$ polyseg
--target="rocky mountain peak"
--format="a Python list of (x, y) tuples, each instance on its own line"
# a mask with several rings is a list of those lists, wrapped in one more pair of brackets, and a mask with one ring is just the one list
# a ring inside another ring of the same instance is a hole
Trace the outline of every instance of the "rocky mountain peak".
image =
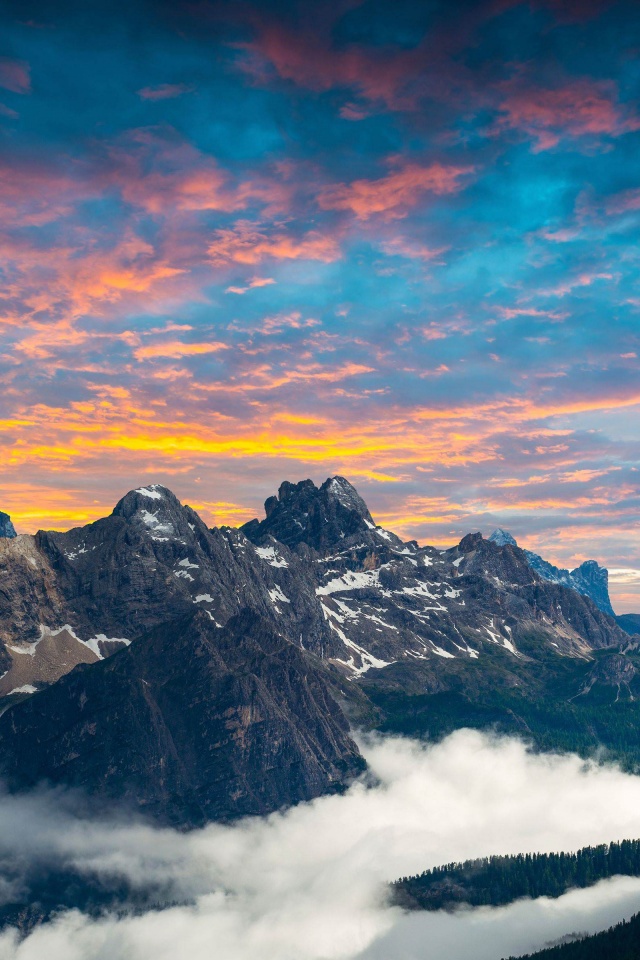
[(591, 597), (599, 608), (610, 615), (614, 615), (609, 596), (608, 587), (608, 570), (600, 565), (594, 560), (587, 560), (571, 572), (579, 591)]
[(371, 515), (365, 502), (351, 483), (342, 476), (335, 476), (326, 480), (320, 489), (321, 492), (325, 492), (328, 498), (336, 500), (344, 508), (356, 512), (364, 519), (373, 524)]
[(281, 483), (277, 496), (269, 497), (265, 503), (265, 519), (261, 521), (255, 519), (244, 525), (242, 530), (251, 541), (258, 542), (269, 535), (290, 547), (304, 543), (320, 551), (330, 547), (357, 533), (373, 529), (375, 525), (367, 506), (354, 487), (344, 477), (336, 476), (327, 479), (319, 488), (309, 479), (294, 484), (288, 481)]
[(194, 539), (195, 534), (207, 529), (197, 514), (190, 508), (182, 504), (171, 490), (159, 484), (151, 484), (130, 491), (118, 502), (112, 513), (112, 517), (120, 517), (135, 525), (155, 542), (169, 542), (173, 540), (180, 540), (188, 542)]
[(129, 519), (135, 514), (145, 510), (156, 513), (160, 511), (164, 513), (181, 507), (180, 502), (170, 489), (158, 484), (151, 484), (130, 491), (117, 503), (111, 515), (119, 516)]
[(13, 538), (17, 536), (16, 532), (9, 515), (1, 511), (0, 512), (0, 538)]
[[(542, 579), (552, 583), (561, 584), (591, 598), (599, 609), (610, 616), (614, 616), (608, 592), (608, 570), (602, 567), (594, 560), (587, 560), (578, 567), (571, 571), (557, 567), (530, 550), (524, 550), (523, 553), (529, 565)], [(501, 528), (497, 528), (489, 537), (488, 541), (499, 547), (509, 546), (518, 547), (517, 540), (508, 532)]]
[(464, 536), (459, 543), (458, 548), (462, 553), (467, 553), (478, 549), (481, 545), (483, 541), (482, 533), (478, 532), (470, 533)]
[(514, 546), (518, 546), (516, 539), (507, 531), (501, 528), (497, 528), (489, 537), (488, 540), (499, 546), (509, 545)]

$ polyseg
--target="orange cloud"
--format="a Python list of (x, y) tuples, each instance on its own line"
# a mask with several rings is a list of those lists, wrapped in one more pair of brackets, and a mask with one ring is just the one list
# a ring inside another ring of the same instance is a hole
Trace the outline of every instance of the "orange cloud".
[(267, 233), (260, 230), (256, 225), (246, 222), (240, 221), (231, 229), (220, 229), (215, 232), (214, 239), (208, 246), (208, 253), (213, 264), (222, 265), (233, 262), (251, 265), (256, 264), (265, 259), (288, 260), (316, 260), (329, 263), (340, 258), (340, 249), (336, 239), (313, 231), (308, 232), (298, 239), (277, 230)]
[(401, 168), (382, 178), (374, 180), (358, 180), (348, 184), (339, 184), (322, 190), (317, 198), (320, 208), (327, 210), (349, 210), (359, 219), (366, 219), (378, 213), (388, 219), (403, 217), (418, 204), (425, 193), (440, 195), (459, 192), (463, 187), (459, 179), (472, 173), (475, 168), (471, 166), (458, 166), (435, 163), (425, 166), (415, 163), (405, 163)]
[(174, 359), (185, 357), (209, 354), (229, 349), (229, 345), (221, 342), (205, 343), (185, 343), (176, 340), (172, 340), (137, 348), (134, 352), (135, 358), (140, 361), (147, 359), (164, 358)]

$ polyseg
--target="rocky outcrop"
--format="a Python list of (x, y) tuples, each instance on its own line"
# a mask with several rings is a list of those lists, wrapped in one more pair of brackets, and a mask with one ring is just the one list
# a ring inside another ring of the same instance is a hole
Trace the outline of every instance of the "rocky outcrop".
[(310, 479), (294, 484), (286, 481), (281, 484), (277, 497), (271, 496), (265, 503), (265, 518), (261, 521), (254, 519), (241, 528), (247, 537), (256, 543), (260, 543), (264, 537), (269, 535), (289, 547), (304, 543), (318, 551), (323, 551), (358, 533), (374, 529), (375, 525), (366, 505), (353, 486), (345, 478), (337, 476), (326, 480), (319, 489)]
[(226, 820), (249, 814), (261, 814), (344, 787), (365, 765), (349, 735), (347, 722), (332, 697), (323, 674), (313, 657), (291, 644), (250, 611), (232, 618), (224, 628), (217, 628), (204, 610), (156, 628), (116, 655), (90, 667), (79, 667), (47, 690), (16, 705), (0, 718), (0, 769), (14, 790), (43, 782), (83, 788), (104, 804), (116, 799), (163, 822), (193, 826), (213, 819)]
[(15, 538), (17, 534), (8, 514), (0, 511), (0, 538)]
[(576, 589), (593, 600), (599, 609), (611, 616), (615, 615), (610, 601), (608, 585), (608, 570), (602, 567), (594, 560), (588, 560), (572, 571), (571, 575), (576, 583)]
[(599, 692), (603, 688), (615, 688), (616, 696), (616, 702), (624, 697), (634, 701), (631, 685), (637, 676), (637, 671), (632, 661), (626, 656), (621, 653), (607, 655), (599, 659), (590, 671), (583, 683), (580, 690), (580, 695), (586, 696), (595, 690)]

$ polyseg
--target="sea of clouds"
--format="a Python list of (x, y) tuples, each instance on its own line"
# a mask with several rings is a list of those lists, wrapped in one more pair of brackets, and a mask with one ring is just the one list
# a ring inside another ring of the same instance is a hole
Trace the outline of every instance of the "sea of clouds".
[[(574, 850), (587, 844), (640, 837), (640, 779), (611, 766), (585, 764), (574, 756), (533, 755), (521, 742), (461, 730), (437, 745), (427, 746), (402, 738), (371, 738), (361, 744), (376, 784), (357, 783), (343, 796), (326, 797), (279, 814), (183, 833), (117, 817), (97, 820), (82, 815), (62, 793), (0, 798), (0, 858), (5, 862), (64, 866), (103, 877), (123, 876), (136, 887), (157, 886), (169, 900), (190, 903), (133, 915), (94, 919), (70, 910), (21, 939), (13, 929), (0, 934), (0, 960), (333, 960), (491, 960), (536, 949), (571, 932), (594, 932), (640, 910), (640, 878), (618, 878), (555, 900), (521, 901), (505, 908), (407, 914), (387, 903), (387, 882), (442, 863), (493, 854)], [(11, 899), (11, 891), (0, 888), (0, 898)]]

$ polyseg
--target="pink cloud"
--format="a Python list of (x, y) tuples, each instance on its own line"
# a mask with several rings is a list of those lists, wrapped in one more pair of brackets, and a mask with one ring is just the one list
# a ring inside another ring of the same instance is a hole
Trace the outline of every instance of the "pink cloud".
[(137, 91), (138, 95), (143, 99), (154, 101), (176, 98), (186, 93), (190, 92), (195, 88), (185, 84), (162, 84), (154, 87), (148, 86)]
[(233, 293), (237, 295), (243, 295), (252, 289), (259, 288), (269, 285), (275, 284), (277, 282), (272, 278), (266, 278), (254, 277), (245, 287), (231, 286), (226, 289), (224, 293)]
[(640, 189), (635, 188), (620, 192), (610, 197), (605, 204), (605, 212), (609, 215), (619, 215), (628, 212), (640, 210)]
[(552, 148), (564, 137), (600, 136), (604, 135), (616, 137), (630, 131), (640, 129), (640, 118), (627, 109), (617, 101), (617, 86), (611, 81), (576, 80), (552, 89), (526, 85), (525, 77), (519, 77), (506, 86), (506, 94), (500, 106), (500, 115), (493, 129), (494, 134), (509, 129), (523, 132), (537, 140), (533, 151), (538, 152)]
[(403, 217), (418, 203), (426, 192), (438, 195), (456, 193), (464, 188), (459, 179), (474, 172), (474, 167), (447, 165), (436, 162), (426, 166), (409, 162), (386, 176), (375, 180), (358, 180), (348, 184), (338, 184), (322, 190), (318, 197), (319, 206), (326, 210), (349, 210), (359, 219), (367, 219), (371, 216), (378, 214), (388, 219)]
[(344, 104), (340, 109), (339, 114), (343, 119), (354, 121), (360, 121), (370, 116), (370, 112), (362, 106), (352, 102)]
[(214, 264), (221, 265), (231, 262), (250, 264), (255, 264), (264, 259), (289, 260), (316, 260), (324, 262), (332, 262), (340, 258), (340, 248), (336, 239), (311, 230), (299, 238), (296, 238), (281, 231), (263, 232), (254, 224), (240, 220), (232, 229), (221, 229), (216, 231), (213, 239), (208, 248), (209, 256)]
[[(419, 48), (412, 50), (389, 50), (374, 52), (352, 45), (338, 50), (332, 46), (328, 29), (315, 24), (310, 31), (292, 30), (276, 22), (261, 22), (259, 26), (259, 35), (256, 41), (238, 46), (246, 55), (240, 66), (261, 82), (269, 80), (269, 70), (274, 71), (281, 78), (320, 93), (339, 86), (350, 87), (367, 100), (383, 104), (389, 109), (412, 109), (417, 101), (408, 89), (408, 84), (424, 64), (424, 52)], [(351, 105), (345, 105), (347, 119), (361, 119), (358, 108)]]
[(588, 287), (598, 280), (613, 280), (616, 278), (610, 273), (602, 272), (600, 273), (585, 273), (569, 279), (558, 286), (549, 290), (541, 291), (542, 296), (549, 295), (563, 297), (570, 293), (575, 289), (583, 287)]
[(312, 328), (320, 325), (320, 321), (314, 318), (303, 318), (299, 311), (288, 314), (280, 314), (273, 317), (265, 318), (260, 328), (259, 332), (269, 336), (280, 332), (284, 329), (303, 329)]
[(579, 235), (579, 231), (574, 228), (562, 228), (554, 231), (550, 230), (543, 230), (541, 234), (545, 239), (555, 243), (567, 243), (572, 241)]
[(387, 254), (393, 256), (399, 255), (412, 259), (422, 260), (427, 262), (436, 260), (451, 248), (447, 246), (432, 247), (405, 237), (397, 236), (380, 242), (381, 249)]
[(210, 354), (230, 348), (227, 344), (220, 342), (198, 343), (188, 343), (172, 340), (140, 347), (134, 351), (134, 355), (138, 361), (149, 359), (173, 359)]
[(228, 182), (228, 177), (218, 166), (213, 158), (205, 155), (180, 137), (170, 128), (144, 128), (131, 131), (108, 151), (108, 161), (102, 174), (105, 188), (111, 185), (119, 189), (125, 200), (154, 214), (178, 210), (220, 210), (229, 212), (243, 206)]
[[(570, 315), (565, 312), (543, 310), (531, 307), (521, 307), (513, 308), (499, 307), (498, 311), (502, 318), (508, 320), (523, 316), (526, 316), (550, 319), (554, 321), (563, 321)], [(589, 285), (584, 283), (579, 283), (576, 285)]]
[(30, 74), (30, 69), (29, 64), (24, 61), (16, 60), (6, 57), (0, 57), (0, 86), (14, 93), (25, 94), (29, 93), (31, 89)]

